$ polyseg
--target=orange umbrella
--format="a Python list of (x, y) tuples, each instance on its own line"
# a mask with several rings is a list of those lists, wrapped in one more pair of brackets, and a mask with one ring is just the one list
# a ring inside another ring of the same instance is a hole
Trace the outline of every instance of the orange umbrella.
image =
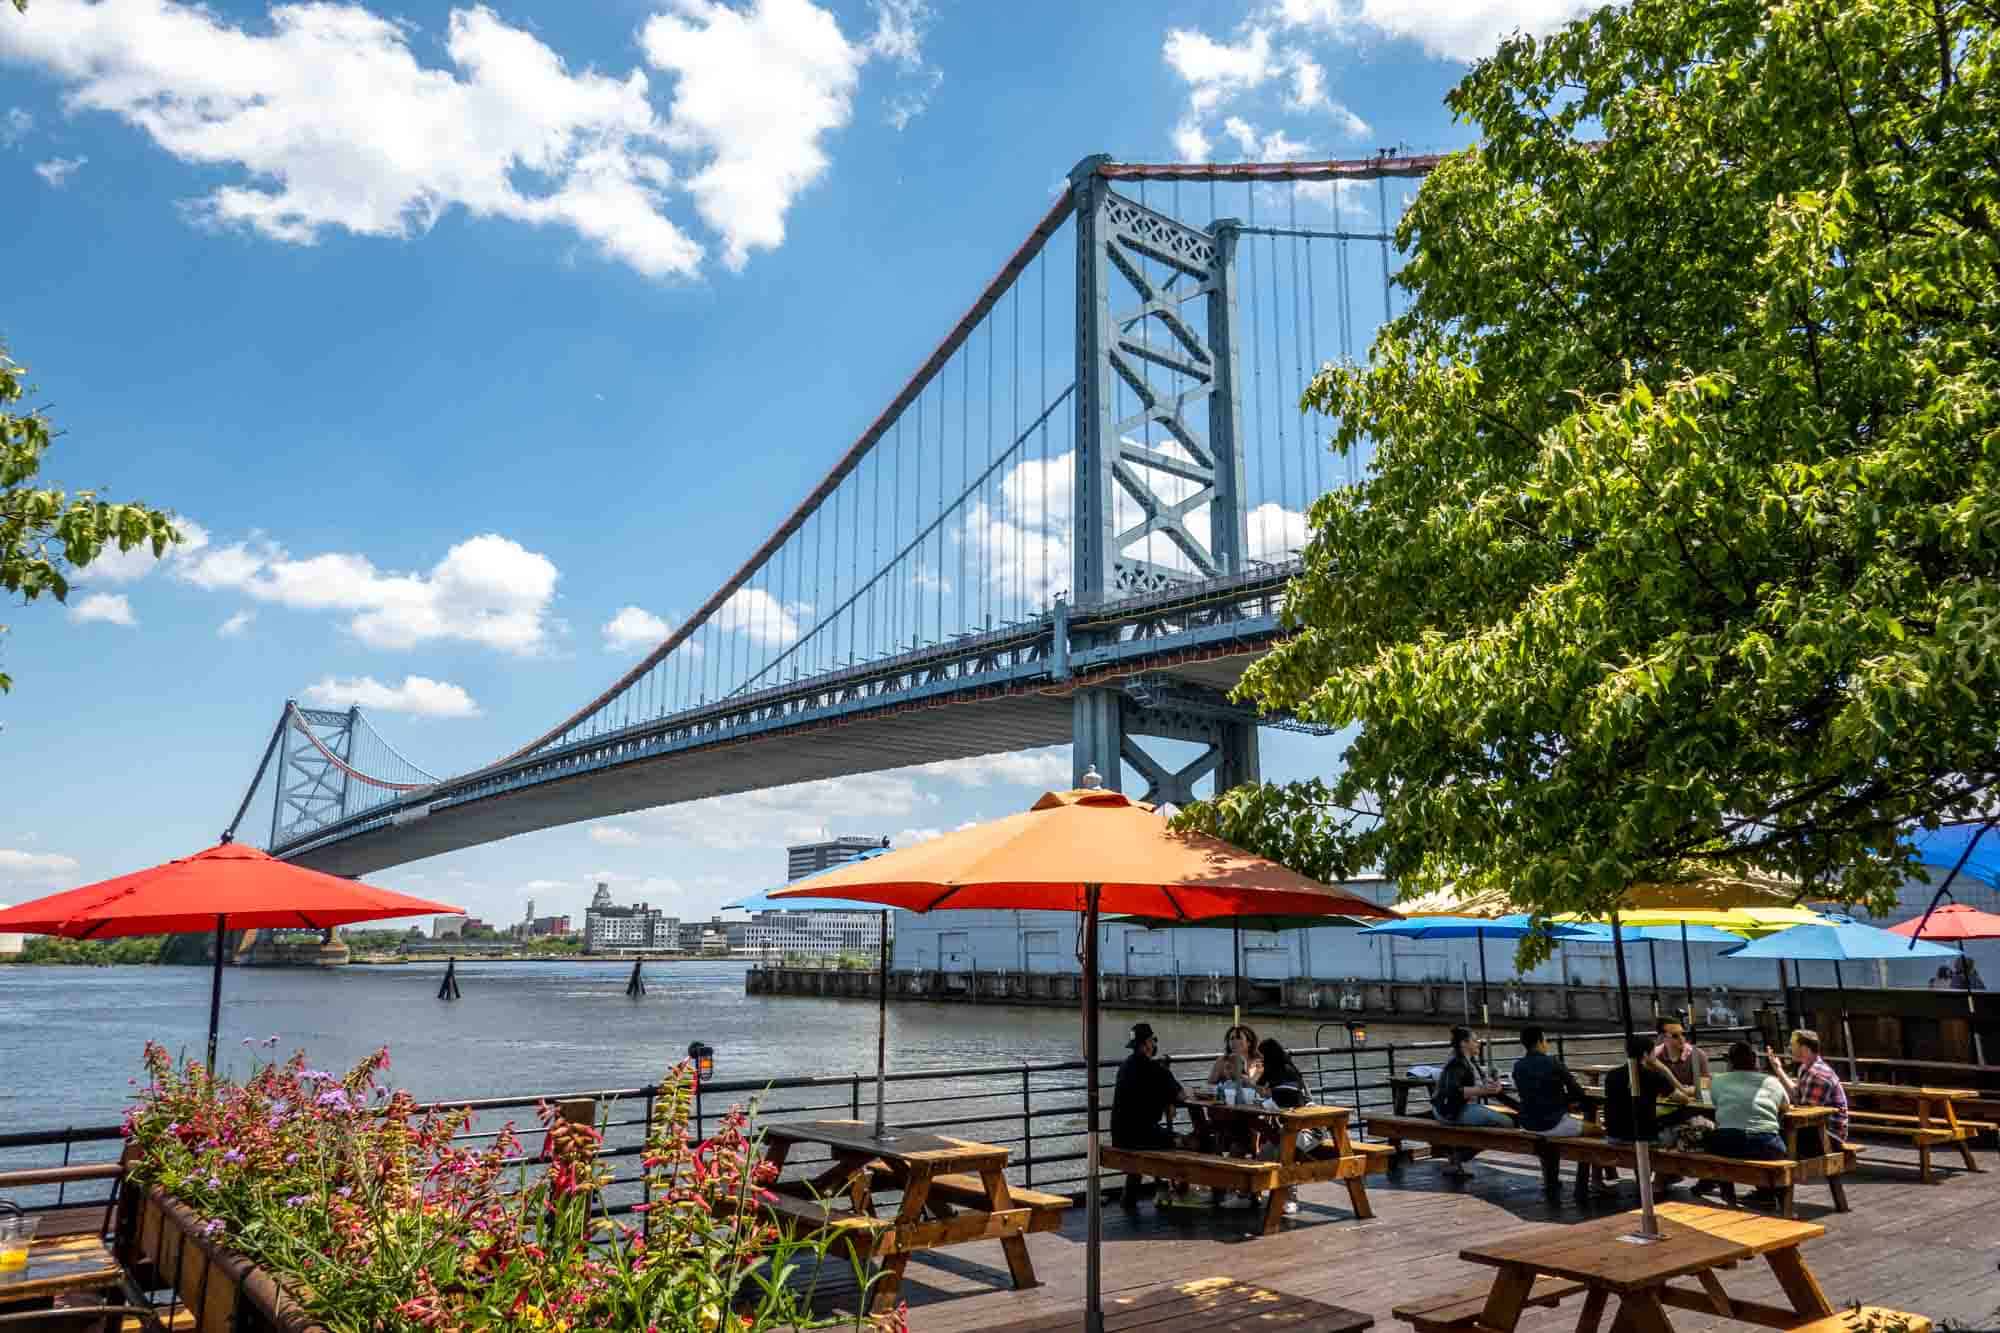
[(209, 1070), (215, 1067), (226, 931), (259, 928), (326, 929), (356, 922), (427, 914), (461, 914), (462, 908), (417, 898), (280, 861), (255, 848), (227, 841), (200, 853), (137, 872), (30, 901), (0, 913), (0, 930), (88, 939), (153, 934), (215, 932), (215, 954), (207, 1051)]
[(1099, 1073), (1096, 935), (1100, 911), (1189, 920), (1260, 913), (1394, 918), (1397, 913), (1206, 835), (1172, 830), (1152, 806), (1088, 784), (1082, 789), (1044, 794), (1029, 810), (815, 876), (810, 883), (772, 892), (770, 898), (841, 897), (923, 912), (954, 909), (1071, 910), (1083, 913), (1083, 1055), (1086, 1063), (1088, 1168), (1087, 1328), (1101, 1331), (1100, 1266), (1101, 1236), (1097, 1128)]

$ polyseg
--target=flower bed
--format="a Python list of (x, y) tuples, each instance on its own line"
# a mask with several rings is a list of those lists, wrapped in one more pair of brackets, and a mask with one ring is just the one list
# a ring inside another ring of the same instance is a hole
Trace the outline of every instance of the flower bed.
[(510, 1124), (480, 1150), (456, 1144), (468, 1113), (425, 1109), (382, 1082), (386, 1050), (339, 1076), (306, 1067), (303, 1055), (258, 1069), (245, 1081), (211, 1080), (198, 1063), (175, 1067), (161, 1046), (147, 1044), (147, 1083), (126, 1116), (131, 1241), (186, 1302), (205, 1310), (241, 1292), (252, 1323), (292, 1330), (522, 1329), (529, 1330), (641, 1329), (677, 1333), (828, 1327), (810, 1314), (811, 1290), (791, 1281), (803, 1260), (824, 1257), (820, 1247), (786, 1238), (763, 1220), (754, 1202), (776, 1171), (763, 1159), (747, 1115), (733, 1109), (710, 1138), (690, 1141), (692, 1071), (677, 1066), (660, 1090), (644, 1156), (650, 1205), (637, 1208), (630, 1224), (604, 1214), (598, 1130), (540, 1109), (541, 1143), (531, 1155)]

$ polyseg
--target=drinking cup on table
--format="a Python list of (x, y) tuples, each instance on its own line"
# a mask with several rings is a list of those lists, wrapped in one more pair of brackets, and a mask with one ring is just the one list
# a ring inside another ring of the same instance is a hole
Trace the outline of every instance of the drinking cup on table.
[(0, 1271), (14, 1271), (26, 1268), (28, 1256), (40, 1219), (36, 1217), (17, 1217), (0, 1218)]

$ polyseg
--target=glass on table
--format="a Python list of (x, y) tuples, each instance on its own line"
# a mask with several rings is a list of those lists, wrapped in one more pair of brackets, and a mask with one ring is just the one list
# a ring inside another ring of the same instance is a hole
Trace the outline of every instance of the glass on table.
[(0, 1218), (0, 1272), (18, 1271), (26, 1267), (29, 1253), (39, 1224), (39, 1217), (13, 1216)]

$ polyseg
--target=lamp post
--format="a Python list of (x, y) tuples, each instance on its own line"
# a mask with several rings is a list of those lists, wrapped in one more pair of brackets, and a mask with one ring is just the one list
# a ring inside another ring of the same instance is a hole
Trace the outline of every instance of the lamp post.
[(1358, 1020), (1347, 1020), (1346, 1025), (1350, 1046), (1350, 1060), (1353, 1082), (1357, 1131), (1362, 1117), (1361, 1095), (1358, 1066), (1358, 1047), (1367, 1042), (1367, 1028), (1365, 1022)]

